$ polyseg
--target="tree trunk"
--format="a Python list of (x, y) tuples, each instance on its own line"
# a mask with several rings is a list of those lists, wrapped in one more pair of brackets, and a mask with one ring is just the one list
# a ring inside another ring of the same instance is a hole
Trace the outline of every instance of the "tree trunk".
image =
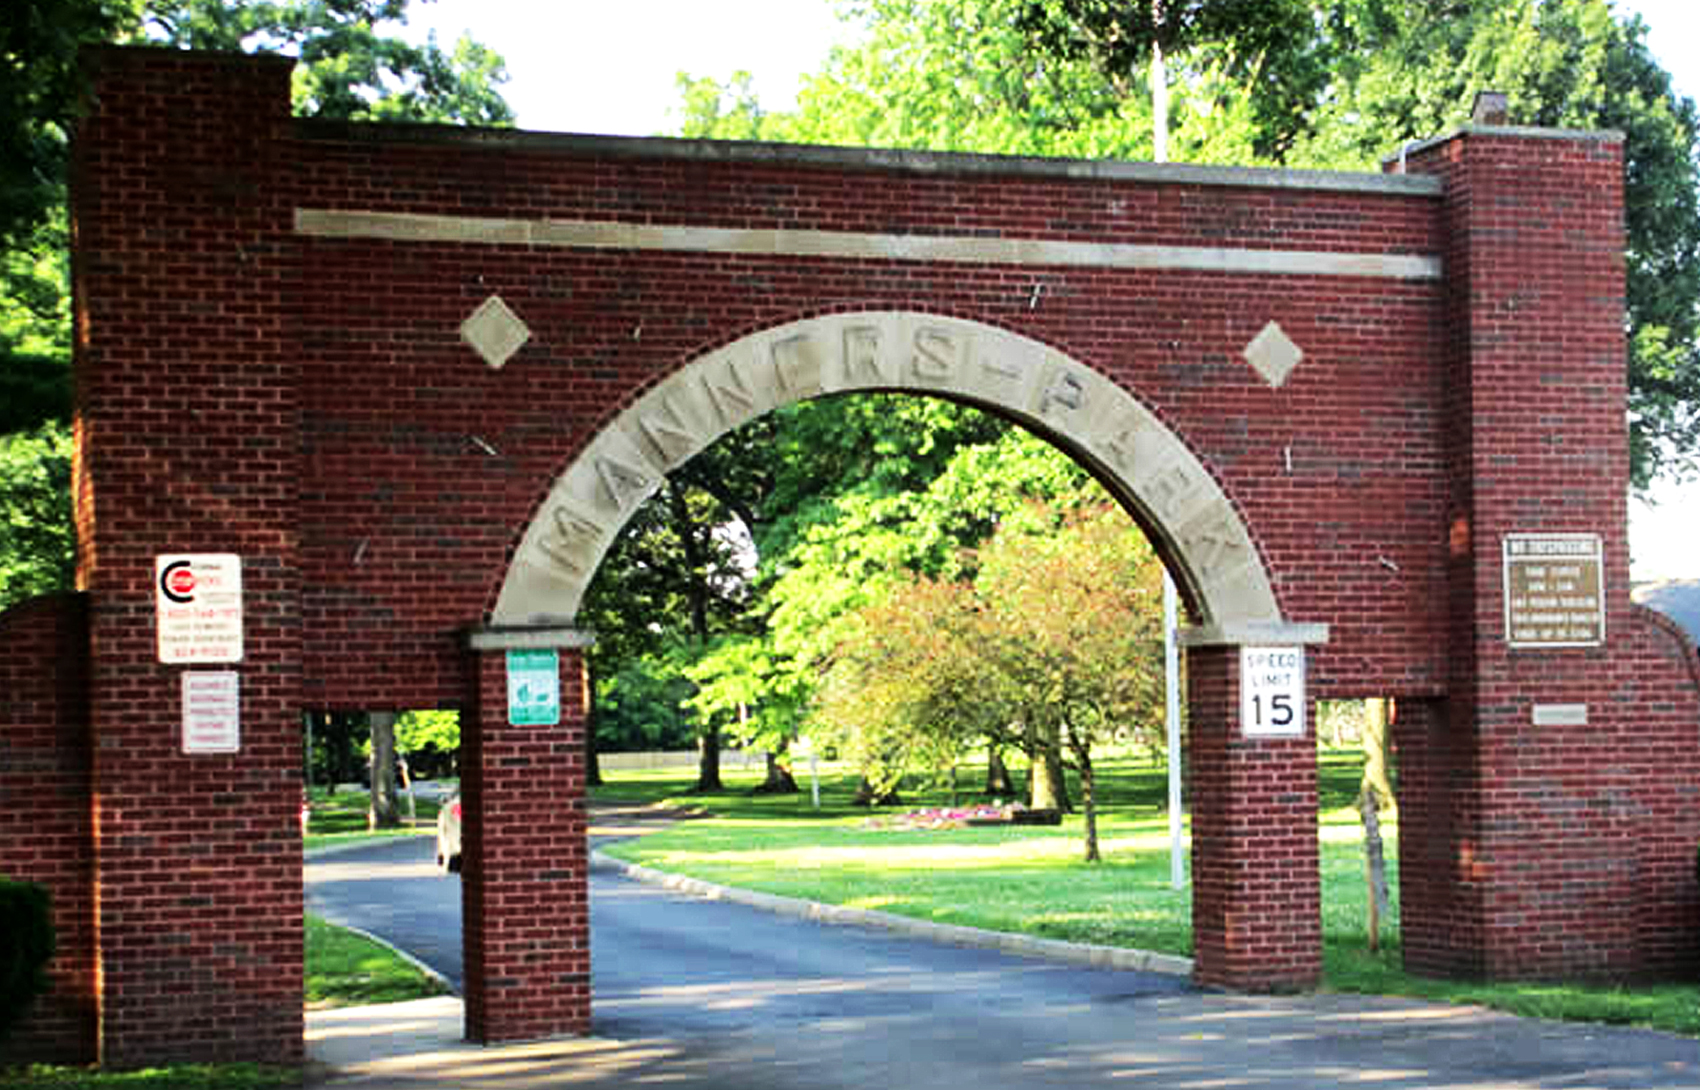
[(989, 797), (1003, 798), (1015, 795), (1016, 791), (1010, 772), (1003, 758), (1001, 747), (994, 745), (989, 748), (987, 776), (984, 794)]
[(401, 825), (396, 795), (394, 712), (372, 712), (368, 717), (371, 736), (372, 758), (370, 772), (369, 829), (397, 828)]
[(588, 657), (585, 658), (585, 687), (591, 698), (587, 701), (585, 732), (586, 787), (600, 786), (604, 783), (600, 770), (598, 749), (596, 742), (597, 703), (595, 697), (595, 673)]
[(1365, 701), (1364, 729), (1362, 743), (1365, 760), (1363, 776), (1363, 791), (1375, 793), (1377, 809), (1397, 813), (1397, 803), (1391, 776), (1389, 733), (1391, 701), (1385, 697)]
[(763, 783), (755, 789), (755, 794), (795, 794), (800, 790), (790, 769), (781, 763), (776, 755), (770, 752), (765, 754), (766, 766), (766, 777)]
[(407, 803), (407, 825), (411, 827), (415, 826), (418, 820), (415, 788), (411, 769), (405, 753), (398, 753), (397, 762), (401, 776), (401, 788), (405, 792)]
[(1089, 863), (1101, 863), (1101, 857), (1096, 820), (1095, 775), (1088, 746), (1077, 743), (1074, 747), (1081, 781), (1085, 834), (1085, 861)]
[(1362, 741), (1365, 763), (1358, 804), (1364, 831), (1365, 873), (1368, 903), (1368, 948), (1373, 954), (1379, 950), (1380, 919), (1388, 912), (1388, 886), (1379, 812), (1384, 808), (1395, 809), (1396, 803), (1391, 781), (1388, 742), (1389, 700), (1378, 698), (1366, 701)]
[(863, 807), (876, 806), (901, 805), (901, 798), (895, 789), (881, 794), (877, 792), (872, 782), (865, 777), (861, 781), (853, 801), (854, 805)]
[[(700, 528), (691, 516), (684, 491), (670, 480), (664, 485), (675, 531), (680, 541), (689, 572), (687, 593), (692, 632), (697, 648), (706, 648), (710, 637), (708, 613), (710, 592), (707, 582), (707, 550), (699, 535)], [(699, 776), (694, 791), (701, 793), (719, 792), (724, 790), (720, 772), (720, 753), (721, 739), (719, 726), (710, 722), (697, 736)]]
[(1029, 782), (1029, 807), (1036, 810), (1052, 810), (1062, 813), (1070, 813), (1073, 809), (1068, 796), (1060, 749), (1060, 743), (1053, 728), (1037, 728), (1028, 735), (1034, 746), (1029, 752), (1030, 761)]
[(1364, 829), (1365, 853), (1365, 874), (1367, 887), (1368, 915), (1367, 927), (1368, 947), (1371, 953), (1378, 953), (1380, 922), (1388, 907), (1388, 891), (1385, 861), (1378, 812), (1372, 792), (1367, 789), (1360, 793), (1359, 807)]
[(701, 793), (724, 791), (720, 770), (720, 731), (717, 725), (710, 723), (699, 732), (697, 738), (698, 762), (698, 778), (694, 791)]

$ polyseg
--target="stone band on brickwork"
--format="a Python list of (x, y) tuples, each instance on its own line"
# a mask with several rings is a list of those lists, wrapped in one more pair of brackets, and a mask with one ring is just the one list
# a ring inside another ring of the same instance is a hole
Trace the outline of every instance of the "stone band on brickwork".
[(609, 221), (526, 219), (298, 208), (295, 212), (295, 233), (318, 238), (522, 245), (538, 247), (643, 250), (983, 264), (1192, 271), (1270, 275), (1332, 276), (1433, 280), (1443, 275), (1440, 258), (1428, 255), (1357, 253), (1083, 242), (1068, 240), (972, 236), (885, 234), (825, 230), (654, 225)]

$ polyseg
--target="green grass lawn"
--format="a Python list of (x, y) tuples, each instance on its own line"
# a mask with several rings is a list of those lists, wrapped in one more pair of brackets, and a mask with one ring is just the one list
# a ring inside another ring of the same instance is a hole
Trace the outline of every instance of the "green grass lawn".
[[(801, 795), (753, 796), (754, 774), (729, 774), (721, 794), (691, 794), (694, 776), (676, 771), (618, 773), (593, 793), (600, 801), (694, 806), (712, 814), (607, 850), (628, 861), (729, 886), (955, 924), (1183, 955), (1191, 955), (1190, 889), (1170, 889), (1165, 773), (1160, 765), (1129, 756), (1106, 760), (1100, 771), (1102, 864), (1082, 862), (1081, 818), (1071, 815), (1060, 828), (997, 827), (920, 831), (879, 827), (880, 816), (952, 802), (941, 789), (904, 791), (903, 805), (876, 811), (851, 806), (856, 779), (837, 767), (822, 770), (822, 809), (812, 809), (806, 773), (800, 775)], [(1700, 986), (1605, 988), (1581, 986), (1461, 983), (1414, 977), (1399, 968), (1396, 822), (1382, 823), (1393, 905), (1382, 922), (1380, 952), (1370, 954), (1361, 826), (1354, 804), (1361, 772), (1355, 754), (1324, 753), (1319, 762), (1319, 831), (1326, 988), (1471, 1003), (1537, 1016), (1642, 1025), (1700, 1037)], [(962, 774), (960, 802), (977, 801), (978, 770)]]
[(310, 1008), (325, 1008), (389, 1003), (446, 994), (447, 989), (383, 946), (309, 914), (306, 918), (306, 966), (305, 997)]
[(414, 823), (408, 824), (407, 799), (403, 792), (400, 804), (403, 827), (371, 831), (368, 827), (369, 796), (363, 791), (341, 791), (332, 795), (323, 788), (314, 788), (311, 793), (311, 809), (304, 850), (310, 851), (333, 845), (355, 843), (374, 838), (434, 834), (439, 804), (424, 798), (416, 799)]

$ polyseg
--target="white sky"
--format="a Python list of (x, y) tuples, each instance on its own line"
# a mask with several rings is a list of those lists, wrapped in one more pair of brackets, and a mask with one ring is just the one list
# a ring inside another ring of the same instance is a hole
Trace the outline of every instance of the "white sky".
[[(522, 128), (551, 131), (659, 136), (677, 127), (669, 112), (678, 104), (677, 73), (725, 79), (739, 68), (751, 72), (760, 101), (776, 110), (793, 104), (800, 75), (818, 70), (832, 45), (847, 34), (832, 0), (621, 0), (610, 3), (539, 0), (429, 0), (415, 5), (411, 25), (419, 34), (434, 28), (442, 45), (448, 48), (464, 28), (505, 58), (511, 79), (503, 91)], [(1680, 487), (1655, 486), (1656, 508), (1631, 501), (1631, 542), (1635, 578), (1700, 578), (1700, 481)], [(1616, 0), (1618, 10), (1637, 10), (1650, 28), (1649, 43), (1683, 94), (1700, 100), (1700, 51), (1693, 47), (1700, 24), (1700, 4), (1693, 0)]]

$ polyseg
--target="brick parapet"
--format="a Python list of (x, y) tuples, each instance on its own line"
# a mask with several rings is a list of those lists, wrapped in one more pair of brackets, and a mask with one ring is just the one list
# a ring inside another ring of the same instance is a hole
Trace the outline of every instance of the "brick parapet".
[(75, 593), (33, 599), (0, 614), (0, 876), (42, 884), (51, 894), (57, 950), (48, 967), (50, 990), (36, 1000), (25, 1020), (0, 1041), (0, 1064), (24, 1060), (73, 1064), (89, 1063), (95, 1057), (95, 959), (90, 804), (91, 748), (85, 687), (88, 648), (86, 598)]

